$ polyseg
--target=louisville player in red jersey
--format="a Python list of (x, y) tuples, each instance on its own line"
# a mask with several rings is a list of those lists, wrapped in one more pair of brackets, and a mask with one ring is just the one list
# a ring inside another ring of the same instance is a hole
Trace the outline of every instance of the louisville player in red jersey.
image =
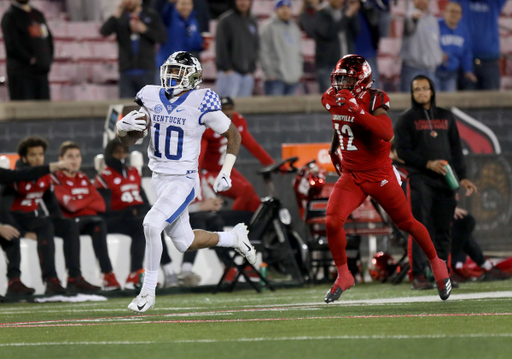
[[(201, 154), (199, 160), (199, 168), (205, 171), (205, 177), (211, 187), (223, 166), (226, 154), (227, 144), (227, 139), (217, 134), (212, 130), (208, 128), (203, 134), (201, 146)], [(229, 117), (240, 133), (242, 138), (241, 142), (265, 167), (275, 162), (270, 155), (262, 148), (249, 132), (245, 118), (237, 112), (235, 112), (234, 101), (229, 97), (221, 97), (222, 111)], [(261, 202), (253, 187), (243, 175), (234, 168), (231, 173), (232, 187), (221, 194), (234, 199), (232, 210), (255, 212)]]
[[(347, 290), (354, 285), (354, 280), (348, 268), (345, 248), (347, 241), (343, 227), (348, 216), (363, 203), (368, 195), (377, 201), (384, 209), (398, 228), (411, 234), (425, 253), (430, 262), (441, 299), (445, 300), (450, 296), (451, 286), (446, 263), (439, 259), (426, 228), (414, 218), (400, 184), (399, 176), (392, 165), (389, 156), (393, 134), (391, 121), (387, 114), (389, 107), (389, 99), (385, 92), (371, 88), (371, 67), (363, 57), (356, 55), (347, 55), (339, 61), (331, 75), (331, 87), (322, 95), (322, 104), (331, 113), (334, 131), (330, 152), (331, 159), (340, 177), (336, 183), (329, 199), (326, 214), (326, 227), (329, 247), (338, 271), (338, 276), (334, 284), (325, 297), (325, 302), (329, 303), (339, 299), (343, 291)], [(341, 151), (342, 159), (339, 155), (338, 147)]]

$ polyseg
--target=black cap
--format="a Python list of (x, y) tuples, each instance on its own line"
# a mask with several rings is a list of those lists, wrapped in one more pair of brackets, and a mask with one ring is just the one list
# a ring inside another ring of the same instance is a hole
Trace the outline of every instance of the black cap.
[(232, 98), (230, 97), (222, 97), (220, 98), (221, 104), (222, 106), (227, 105), (229, 105), (234, 106), (234, 102)]

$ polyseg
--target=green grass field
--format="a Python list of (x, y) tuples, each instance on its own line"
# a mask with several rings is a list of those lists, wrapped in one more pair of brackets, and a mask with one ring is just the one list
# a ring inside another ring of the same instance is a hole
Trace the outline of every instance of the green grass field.
[(265, 291), (261, 295), (249, 290), (230, 293), (173, 295), (157, 296), (156, 307), (144, 315), (135, 315), (125, 308), (132, 298), (114, 298), (105, 302), (33, 304), (0, 304), (0, 358), (139, 358), (143, 359), (162, 358), (324, 358), (332, 357), (347, 358), (512, 358), (512, 280), (503, 282), (462, 284), (460, 288), (453, 291), (450, 299), (443, 303), (437, 296), (437, 291), (411, 291), (409, 285), (367, 284), (358, 285), (345, 293), (337, 303), (328, 305), (323, 303), (323, 297), (329, 286), (324, 285), (294, 289), (281, 289), (274, 292)]

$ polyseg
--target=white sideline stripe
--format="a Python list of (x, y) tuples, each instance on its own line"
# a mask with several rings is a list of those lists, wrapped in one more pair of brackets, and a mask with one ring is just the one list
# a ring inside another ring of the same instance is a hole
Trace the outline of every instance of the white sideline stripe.
[(494, 132), (488, 127), (474, 118), (470, 116), (456, 107), (452, 107), (451, 111), (454, 115), (467, 122), (471, 125), (477, 128), (489, 136), (494, 147), (496, 154), (501, 154), (501, 149), (500, 144)]
[(350, 336), (346, 335), (338, 336), (311, 336), (283, 337), (279, 338), (271, 337), (249, 338), (225, 339), (205, 339), (187, 340), (155, 341), (111, 341), (89, 342), (63, 342), (13, 343), (1, 343), (0, 347), (36, 346), (49, 346), (72, 345), (136, 345), (159, 344), (202, 343), (242, 342), (278, 341), (297, 341), (320, 340), (363, 340), (386, 339), (402, 340), (419, 339), (443, 339), (466, 338), (481, 338), (504, 337), (512, 337), (512, 333), (477, 333), (473, 334), (467, 334), (447, 335), (443, 334), (433, 335), (374, 335)]
[[(342, 306), (353, 305), (388, 305), (408, 303), (429, 302), (442, 302), (437, 294), (429, 296), (418, 296), (391, 298), (384, 298), (360, 300), (340, 300), (333, 303), (327, 304), (320, 301), (307, 303), (271, 304), (245, 305), (239, 307), (244, 308), (266, 308), (270, 309), (275, 308), (295, 307), (306, 306), (323, 306), (327, 305), (332, 306), (338, 305)], [(101, 309), (75, 309), (67, 310), (63, 308), (62, 310), (47, 310), (40, 308), (30, 311), (19, 311), (15, 309), (0, 311), (0, 314), (20, 314), (43, 313), (61, 313), (98, 312), (129, 312), (124, 307), (123, 308)], [(500, 291), (496, 292), (487, 292), (459, 294), (452, 294), (447, 301), (460, 300), (476, 300), (481, 299), (512, 298), (512, 291)], [(150, 313), (163, 311), (197, 310), (210, 309), (213, 307), (185, 307), (179, 308), (175, 307), (161, 308), (157, 308)], [(270, 299), (275, 300), (275, 298)]]

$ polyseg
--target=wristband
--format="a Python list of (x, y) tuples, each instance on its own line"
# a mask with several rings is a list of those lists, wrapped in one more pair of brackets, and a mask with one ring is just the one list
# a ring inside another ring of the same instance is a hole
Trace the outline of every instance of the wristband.
[(221, 172), (227, 173), (230, 177), (231, 172), (236, 160), (236, 156), (232, 154), (227, 154), (225, 158), (225, 161), (223, 166)]

